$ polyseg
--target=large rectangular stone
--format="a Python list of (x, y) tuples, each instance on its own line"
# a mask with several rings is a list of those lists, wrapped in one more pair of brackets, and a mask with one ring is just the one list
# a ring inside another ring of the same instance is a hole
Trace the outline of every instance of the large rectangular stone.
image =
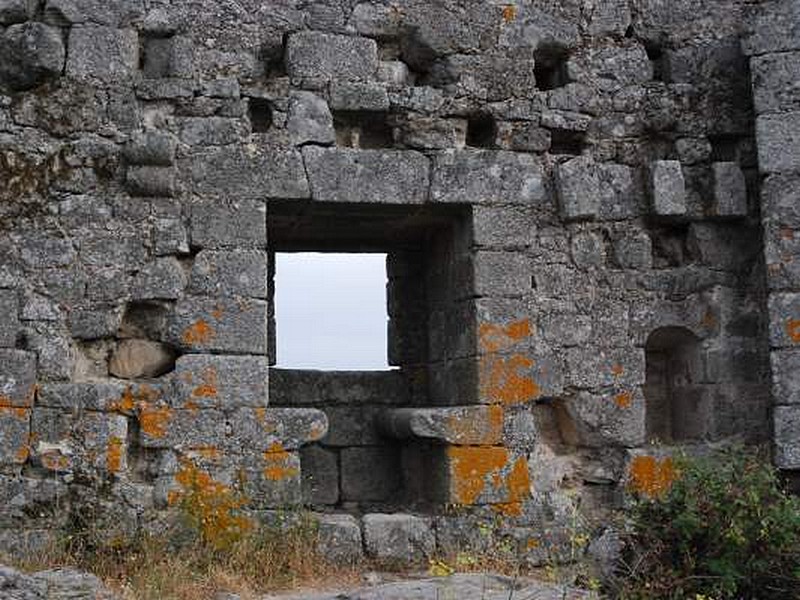
[(571, 348), (566, 351), (566, 360), (568, 372), (567, 385), (584, 389), (597, 389), (609, 386), (614, 386), (629, 389), (645, 383), (645, 358), (643, 348), (626, 348)]
[(239, 408), (228, 415), (231, 431), (227, 444), (236, 450), (244, 448), (261, 452), (275, 452), (298, 449), (302, 446), (319, 440), (327, 433), (328, 423), (325, 414), (320, 410), (304, 408)]
[(173, 401), (176, 408), (217, 408), (225, 410), (242, 407), (266, 407), (268, 390), (268, 363), (265, 356), (231, 356), (198, 354), (200, 355), (183, 355), (177, 359), (175, 371), (176, 391)]
[(377, 44), (374, 40), (360, 37), (338, 35), (309, 31), (304, 31), (290, 35), (286, 45), (285, 61), (288, 74), (293, 78), (307, 78), (337, 80), (374, 79), (378, 64)]
[(189, 293), (213, 296), (222, 295), (237, 295), (262, 299), (267, 297), (267, 252), (256, 250), (243, 250), (219, 251), (203, 250), (198, 253), (192, 268), (189, 289)]
[(506, 448), (498, 446), (451, 446), (440, 449), (439, 468), (443, 470), (438, 481), (435, 494), (440, 501), (461, 505), (494, 504), (511, 504), (520, 502), (530, 498), (531, 493), (530, 478), (527, 461), (524, 456), (514, 454)]
[(204, 248), (262, 248), (266, 246), (267, 237), (266, 228), (266, 205), (263, 201), (243, 199), (229, 201), (220, 199), (202, 201), (192, 205), (190, 221), (191, 241), (192, 246)]
[(8, 349), (0, 349), (0, 406), (13, 407), (32, 407), (35, 390), (37, 363), (36, 354), (20, 350)]
[(785, 350), (775, 350), (770, 353), (772, 370), (774, 403), (778, 405), (793, 404), (800, 404), (800, 349), (787, 349)]
[(140, 444), (146, 448), (174, 448), (179, 447), (184, 449), (205, 448), (220, 448), (225, 440), (226, 417), (222, 412), (215, 410), (182, 409), (177, 411), (162, 403), (143, 403), (138, 406), (137, 414), (139, 425)]
[(388, 501), (396, 498), (402, 487), (402, 474), (399, 447), (383, 446), (346, 448), (341, 451), (341, 496), (343, 501), (370, 502)]
[(69, 36), (69, 48), (66, 65), (66, 75), (78, 79), (95, 79), (104, 82), (119, 82), (128, 80), (135, 74), (139, 61), (139, 46), (137, 32), (132, 29), (119, 29), (110, 27), (90, 25), (80, 25), (71, 28)]
[(386, 406), (366, 405), (353, 405), (349, 406), (326, 406), (324, 410), (329, 422), (328, 434), (321, 440), (322, 445), (334, 447), (344, 447), (377, 445), (381, 443), (377, 420), (378, 416), (386, 410)]
[(687, 213), (687, 198), (685, 182), (680, 162), (672, 160), (660, 160), (654, 162), (651, 167), (650, 178), (654, 214), (661, 216), (681, 216)]
[(218, 148), (192, 154), (184, 168), (189, 174), (190, 180), (188, 184), (193, 192), (202, 195), (233, 198), (237, 199), (248, 198), (270, 199), (309, 198), (309, 189), (301, 155), (295, 148), (252, 142), (244, 147)]
[(794, 470), (800, 469), (800, 405), (778, 406), (773, 409), (774, 423), (775, 463), (778, 468)]
[(403, 204), (419, 204), (427, 199), (429, 162), (423, 154), (415, 151), (380, 150), (364, 150), (340, 148), (305, 147), (302, 152), (310, 182), (312, 200), (327, 202), (353, 202)]
[(298, 504), (303, 500), (302, 492), (301, 463), (299, 453), (278, 449), (274, 451), (254, 454), (245, 461), (245, 467), (242, 473), (245, 494), (254, 508), (264, 508), (283, 507)]
[(14, 348), (20, 327), (19, 318), (19, 303), (17, 291), (13, 289), (0, 289), (0, 347)]
[(179, 300), (169, 318), (167, 337), (169, 341), (179, 347), (191, 352), (218, 351), (236, 354), (265, 355), (267, 346), (266, 324), (267, 320), (267, 306), (264, 300), (224, 297), (211, 298), (190, 296)]
[(521, 252), (508, 252), (478, 251), (473, 254), (474, 276), (474, 293), (479, 296), (521, 296), (529, 294), (531, 290), (532, 263), (528, 255)]
[(380, 423), (384, 433), (400, 439), (417, 439), (432, 440), (453, 445), (494, 445), (502, 443), (504, 423), (504, 411), (502, 407), (496, 406), (470, 406), (439, 408), (415, 408), (397, 409), (385, 412), (381, 416)]
[(759, 168), (764, 173), (787, 172), (800, 170), (800, 154), (794, 150), (800, 145), (800, 111), (779, 114), (759, 116), (756, 121), (756, 134), (758, 146)]
[(338, 452), (315, 445), (301, 449), (302, 481), (304, 502), (315, 505), (335, 505), (339, 499), (339, 479)]
[(436, 202), (477, 204), (481, 203), (536, 204), (543, 202), (547, 197), (542, 166), (538, 158), (530, 154), (504, 151), (466, 149), (446, 151), (435, 157), (431, 187), (431, 200)]
[(800, 71), (800, 52), (772, 54), (752, 58), (751, 64), (752, 76), (754, 81), (753, 90), (754, 102), (757, 113), (761, 114), (790, 111), (800, 109), (800, 92), (796, 84), (797, 76)]
[(743, 49), (747, 54), (754, 55), (800, 49), (800, 30), (796, 27), (797, 19), (797, 4), (793, 1), (784, 1), (780, 2), (766, 2), (757, 4), (757, 11), (754, 15), (750, 37), (743, 39)]
[(384, 372), (332, 372), (308, 370), (270, 369), (270, 405), (289, 406), (368, 404), (384, 405), (388, 404), (407, 405), (409, 401), (408, 383), (399, 370)]
[(792, 348), (800, 346), (800, 293), (772, 293), (768, 299), (769, 315), (769, 340), (772, 347), (779, 348)]
[(30, 418), (31, 410), (26, 408), (7, 406), (0, 406), (0, 466), (17, 465), (25, 463), (29, 456)]
[(712, 165), (714, 192), (714, 212), (716, 216), (725, 217), (742, 217), (747, 215), (748, 210), (746, 180), (744, 174), (738, 164), (734, 162), (719, 162)]

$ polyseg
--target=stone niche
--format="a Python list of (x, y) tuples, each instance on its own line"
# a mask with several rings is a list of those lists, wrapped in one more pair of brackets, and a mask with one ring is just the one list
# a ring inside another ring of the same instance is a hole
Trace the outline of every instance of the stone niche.
[[(315, 251), (320, 252), (387, 252), (388, 362), (392, 369), (380, 372), (331, 372), (272, 368), (270, 375), (270, 405), (274, 407), (308, 407), (323, 410), (329, 420), (328, 434), (318, 443), (303, 448), (301, 455), (305, 502), (315, 506), (366, 510), (408, 508), (449, 501), (446, 457), (440, 450), (457, 441), (452, 430), (462, 420), (468, 430), (475, 424), (475, 443), (499, 443), (502, 431), (502, 415), (478, 404), (474, 356), (476, 345), (475, 320), (465, 317), (474, 312), (471, 247), (471, 209), (463, 205), (421, 207), (282, 202), (268, 204), (268, 236), (271, 252)], [(276, 325), (270, 314), (270, 348), (275, 348)], [(270, 297), (274, 297), (274, 270), (270, 275)]]

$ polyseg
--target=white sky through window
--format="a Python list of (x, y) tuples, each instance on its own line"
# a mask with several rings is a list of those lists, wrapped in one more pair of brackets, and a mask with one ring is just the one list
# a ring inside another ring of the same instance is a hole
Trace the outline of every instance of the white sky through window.
[(275, 291), (277, 366), (283, 368), (335, 370), (387, 370), (386, 254), (292, 253), (277, 253), (276, 258)]

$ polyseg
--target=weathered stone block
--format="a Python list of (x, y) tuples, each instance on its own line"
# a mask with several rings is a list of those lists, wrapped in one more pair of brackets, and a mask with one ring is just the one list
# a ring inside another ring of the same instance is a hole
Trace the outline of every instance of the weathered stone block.
[(201, 410), (193, 409), (175, 410), (160, 402), (141, 402), (137, 408), (137, 415), (140, 427), (140, 444), (146, 448), (180, 448), (184, 449), (203, 448), (219, 449), (225, 440), (225, 414), (219, 411), (208, 409)]
[(312, 92), (300, 91), (291, 92), (289, 99), (286, 129), (294, 145), (300, 145), (311, 142), (321, 144), (332, 144), (335, 140), (335, 134), (333, 124), (333, 117), (326, 101)]
[(768, 303), (770, 320), (769, 327), (769, 337), (771, 346), (775, 348), (792, 348), (800, 345), (800, 294), (792, 293), (772, 293), (769, 298)]
[(304, 503), (315, 505), (334, 505), (338, 503), (339, 497), (339, 477), (338, 452), (315, 445), (301, 449), (302, 481)]
[(273, 452), (264, 452), (247, 461), (247, 466), (244, 474), (244, 492), (249, 499), (252, 506), (256, 508), (267, 508), (282, 507), (298, 504), (302, 501), (301, 465), (299, 453), (277, 449)]
[(545, 200), (547, 196), (544, 184), (544, 175), (540, 161), (530, 154), (485, 150), (468, 150), (463, 151), (449, 150), (435, 158), (431, 188), (431, 200), (437, 202), (457, 202), (477, 204), (488, 203), (537, 204)]
[(32, 0), (0, 0), (0, 25), (10, 25), (27, 21), (33, 14), (37, 4)]
[(687, 213), (687, 199), (685, 182), (680, 163), (676, 161), (659, 160), (654, 162), (651, 167), (651, 186), (653, 209), (655, 214), (661, 216), (681, 216)]
[(122, 311), (120, 306), (88, 306), (84, 307), (76, 307), (69, 313), (69, 327), (72, 337), (85, 340), (97, 339), (114, 336), (119, 328), (122, 320)]
[(150, 340), (134, 339), (127, 339), (119, 342), (109, 360), (109, 374), (124, 379), (149, 378), (157, 377), (167, 372), (173, 367), (175, 358), (174, 353), (169, 347), (161, 343)]
[(93, 25), (77, 25), (71, 29), (69, 39), (69, 49), (66, 65), (66, 75), (78, 79), (95, 79), (105, 82), (118, 82), (128, 80), (135, 74), (139, 60), (139, 48), (137, 32), (132, 29), (122, 29)]
[(341, 485), (341, 500), (346, 501), (377, 502), (390, 500), (396, 497), (402, 486), (402, 476), (399, 447), (381, 446), (344, 448), (340, 453)]
[(556, 172), (556, 187), (558, 194), (561, 216), (566, 220), (590, 220), (596, 218), (600, 208), (600, 204), (603, 196), (600, 179), (594, 161), (588, 157), (577, 157), (559, 165)]
[(793, 349), (772, 351), (770, 355), (772, 370), (774, 400), (776, 405), (793, 404), (800, 404), (800, 351)]
[(59, 30), (37, 22), (12, 25), (0, 35), (0, 53), (3, 57), (0, 67), (0, 85), (4, 85), (16, 91), (27, 90), (57, 77), (61, 74), (65, 60), (65, 50)]
[(778, 406), (773, 409), (774, 423), (775, 457), (775, 463), (778, 468), (785, 469), (800, 469), (800, 406), (792, 406)]
[(134, 196), (153, 197), (172, 197), (176, 195), (177, 189), (176, 169), (165, 167), (141, 166), (133, 166), (128, 169), (126, 179), (127, 190)]
[(756, 133), (758, 148), (759, 167), (762, 173), (788, 172), (800, 170), (800, 154), (793, 151), (800, 143), (800, 111), (779, 114), (759, 116), (756, 120)]
[[(188, 408), (192, 407), (230, 409), (242, 407), (267, 407), (268, 366), (266, 357), (248, 356), (184, 355), (176, 361), (175, 377), (176, 385), (174, 401), (177, 408)], [(262, 413), (261, 418), (266, 418)]]
[(37, 370), (37, 362), (35, 353), (11, 349), (0, 349), (0, 406), (17, 407), (28, 407), (32, 406), (35, 389)]
[(264, 354), (266, 350), (266, 330), (267, 308), (263, 300), (223, 297), (211, 298), (191, 296), (178, 301), (167, 325), (167, 340), (179, 347), (194, 352), (209, 350), (246, 354)]
[(652, 263), (653, 249), (651, 236), (644, 232), (637, 232), (617, 239), (614, 243), (614, 258), (617, 264), (623, 268), (627, 268), (645, 270), (652, 268)]
[(188, 280), (185, 270), (175, 257), (167, 257), (157, 259), (143, 266), (134, 280), (131, 287), (131, 297), (135, 300), (149, 300), (153, 299), (174, 300), (182, 296)]
[(377, 46), (375, 40), (363, 38), (306, 31), (289, 35), (286, 47), (285, 61), (288, 74), (293, 78), (311, 78), (347, 80), (374, 78), (378, 63)]
[(746, 216), (748, 212), (746, 183), (744, 174), (738, 164), (733, 162), (721, 162), (713, 164), (714, 206), (714, 212), (717, 216), (728, 217), (739, 217)]
[(302, 152), (310, 182), (312, 198), (317, 201), (334, 202), (356, 202), (406, 204), (416, 204), (424, 202), (427, 196), (429, 161), (423, 154), (412, 151), (336, 149), (327, 149), (315, 147), (305, 147)]
[(212, 296), (221, 295), (234, 295), (265, 299), (267, 295), (267, 256), (265, 252), (256, 250), (213, 251), (204, 250), (197, 254), (192, 270), (188, 291), (192, 293)]
[(198, 194), (240, 200), (251, 198), (265, 199), (274, 198), (308, 198), (310, 194), (302, 159), (298, 151), (284, 147), (261, 142), (255, 138), (246, 147), (218, 148), (192, 154), (185, 170), (189, 173), (191, 190)]
[(780, 2), (760, 6), (764, 7), (755, 13), (750, 37), (743, 40), (743, 50), (748, 54), (755, 55), (788, 50), (795, 50), (800, 49), (800, 33), (795, 26), (796, 20), (796, 5), (792, 2)]
[(751, 60), (752, 77), (755, 84), (753, 88), (753, 97), (755, 108), (758, 114), (792, 111), (800, 108), (800, 92), (795, 84), (797, 74), (800, 70), (800, 52), (789, 52), (755, 57)]
[[(86, 410), (102, 412), (116, 410), (128, 412), (133, 409), (136, 400), (133, 387), (120, 383), (46, 383), (39, 386), (37, 398), (37, 406), (62, 409), (66, 412), (79, 412)], [(130, 395), (126, 394), (127, 389)]]
[(127, 24), (144, 16), (144, 2), (140, 0), (47, 0), (44, 10), (44, 17), (47, 22), (62, 27), (86, 22), (97, 23), (114, 27)]
[(354, 111), (360, 110), (375, 111), (387, 111), (390, 105), (386, 86), (376, 82), (366, 82), (345, 81), (341, 82), (332, 82), (330, 89), (330, 100), (331, 108), (335, 110)]
[(765, 179), (761, 190), (762, 204), (762, 218), (768, 223), (772, 223), (792, 228), (800, 228), (800, 179), (795, 175), (779, 175), (771, 175)]
[(632, 389), (620, 389), (612, 393), (596, 394), (582, 392), (565, 400), (564, 405), (569, 422), (573, 426), (576, 437), (575, 442), (583, 446), (592, 447), (622, 446), (633, 447), (643, 444), (645, 440), (645, 399), (640, 389), (636, 387)]
[(190, 226), (192, 246), (204, 248), (249, 247), (261, 248), (266, 246), (266, 206), (263, 201), (253, 200), (238, 200), (230, 202), (209, 200), (195, 204), (191, 208)]
[(411, 114), (399, 121), (395, 130), (395, 140), (407, 147), (418, 149), (438, 149), (463, 148), (465, 144), (467, 124), (466, 120), (460, 119), (446, 119)]
[(320, 555), (330, 562), (338, 564), (352, 564), (358, 562), (363, 557), (361, 529), (358, 522), (354, 516), (343, 514), (319, 514), (318, 519), (319, 534), (318, 549)]
[(400, 561), (407, 564), (423, 560), (432, 555), (435, 544), (435, 540), (430, 520), (425, 518), (404, 514), (368, 514), (363, 517), (364, 531), (364, 538), (367, 554), (371, 557), (379, 560)]
[(645, 380), (645, 363), (644, 350), (640, 348), (572, 348), (566, 351), (566, 358), (568, 373), (568, 385), (580, 388), (587, 388), (596, 389), (607, 386), (613, 386), (628, 389), (643, 384)]
[(570, 80), (589, 84), (605, 91), (616, 91), (625, 87), (644, 83), (653, 79), (653, 66), (643, 46), (637, 44), (624, 48), (610, 47), (602, 48), (589, 48), (578, 52), (571, 56), (567, 63), (567, 73)]
[(3, 405), (0, 409), (0, 466), (24, 464), (28, 458), (30, 451), (30, 409)]
[(375, 404), (379, 405), (394, 404), (407, 405), (409, 401), (407, 382), (400, 371), (378, 372), (336, 372), (270, 369), (270, 404), (282, 406), (303, 406), (323, 404), (332, 405)]
[(19, 317), (19, 304), (17, 291), (13, 289), (0, 289), (0, 347), (14, 348), (20, 328)]
[(207, 116), (201, 117), (187, 117), (179, 119), (181, 141), (186, 144), (199, 147), (228, 145), (245, 140), (249, 131), (241, 120), (223, 117)]
[(518, 252), (479, 251), (474, 253), (473, 259), (474, 271), (474, 294), (481, 296), (521, 296), (530, 292), (531, 286), (531, 263), (528, 255)]
[(283, 450), (295, 450), (304, 445), (321, 440), (327, 431), (328, 423), (325, 414), (321, 410), (302, 408), (238, 408), (230, 416), (232, 445), (236, 448), (252, 448), (259, 451), (276, 452)]
[(530, 476), (528, 470), (528, 463), (524, 456), (514, 454), (504, 447), (496, 446), (450, 446), (442, 449), (441, 466), (444, 471), (444, 476), (437, 484), (438, 489), (434, 492), (440, 501), (465, 505), (488, 504), (517, 504), (531, 497)]
[(502, 443), (504, 422), (504, 409), (499, 406), (463, 406), (465, 407), (395, 409), (382, 414), (380, 420), (381, 428), (384, 434), (400, 439), (413, 439), (417, 438), (455, 445), (496, 445)]
[(377, 419), (378, 415), (385, 410), (385, 407), (372, 405), (357, 405), (355, 406), (326, 406), (325, 410), (329, 423), (328, 433), (322, 440), (322, 445), (336, 447), (376, 445), (381, 443), (379, 433)]
[(536, 238), (536, 231), (533, 209), (526, 207), (499, 207), (481, 206), (473, 206), (473, 243), (478, 246), (501, 248), (516, 247), (528, 247), (533, 245)]
[(147, 131), (133, 136), (124, 149), (124, 154), (129, 163), (139, 165), (162, 166), (170, 166), (174, 164), (176, 144), (174, 138), (169, 134), (156, 131)]
[(153, 233), (154, 252), (157, 256), (186, 254), (189, 252), (188, 233), (182, 221), (178, 219), (166, 218), (156, 220)]

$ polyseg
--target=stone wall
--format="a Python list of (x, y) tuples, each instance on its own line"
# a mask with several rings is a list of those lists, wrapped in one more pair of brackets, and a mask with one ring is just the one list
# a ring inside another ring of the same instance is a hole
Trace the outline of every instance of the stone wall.
[[(0, 496), (0, 548), (36, 547), (88, 506), (110, 536), (162, 528), (196, 473), (245, 496), (254, 515), (304, 503), (325, 512), (324, 528), (373, 556), (401, 558), (478, 542), (476, 520), (521, 540), (532, 562), (546, 560), (544, 538), (563, 539), (576, 506), (601, 521), (631, 483), (651, 486), (669, 446), (770, 440), (773, 385), (778, 466), (800, 470), (791, 360), (792, 329), (782, 327), (793, 307), (791, 173), (795, 168), (791, 34), (770, 35), (791, 5), (757, 7), (745, 0), (424, 1), (281, 1), (0, 0)], [(297, 250), (388, 252), (391, 372), (378, 374), (269, 371), (274, 361), (274, 252)]]

